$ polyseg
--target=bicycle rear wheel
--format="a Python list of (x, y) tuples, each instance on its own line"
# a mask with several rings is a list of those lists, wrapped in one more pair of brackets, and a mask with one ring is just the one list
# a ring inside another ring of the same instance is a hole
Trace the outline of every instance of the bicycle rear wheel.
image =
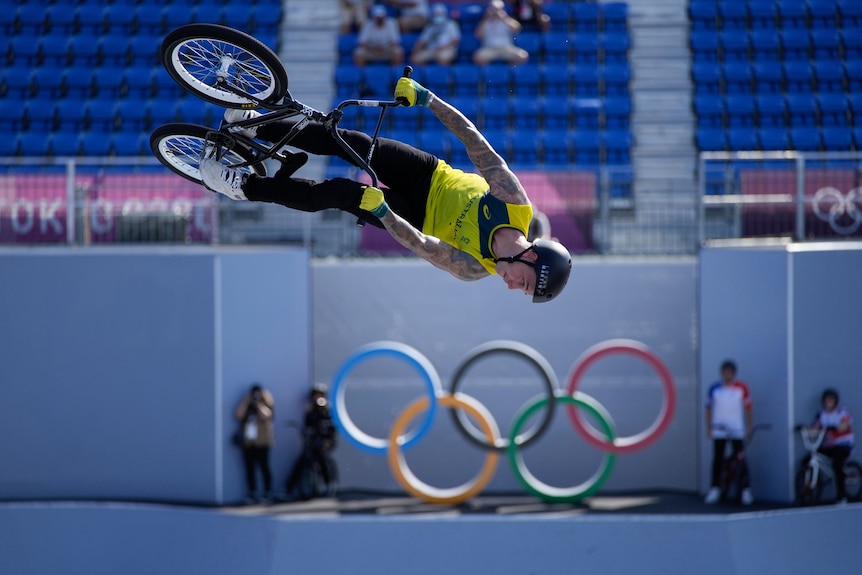
[(845, 488), (845, 495), (849, 501), (859, 501), (862, 497), (862, 466), (858, 463), (854, 461), (847, 461), (844, 466), (845, 476), (844, 484)]
[(206, 101), (231, 108), (255, 107), (256, 101), (237, 93), (230, 88), (237, 89), (264, 103), (277, 103), (286, 95), (288, 86), (287, 72), (277, 55), (265, 45), (247, 34), (224, 26), (212, 24), (189, 24), (175, 29), (164, 38), (161, 47), (162, 60), (169, 74), (184, 88)]
[[(172, 123), (163, 125), (155, 129), (150, 137), (150, 144), (151, 150), (161, 163), (175, 173), (191, 181), (202, 184), (199, 165), (206, 143), (206, 134), (212, 130), (203, 126), (179, 123)], [(232, 166), (247, 162), (253, 162), (257, 159), (255, 153), (250, 149), (237, 142), (233, 148), (225, 152), (221, 160), (223, 165)], [(247, 173), (265, 176), (267, 171), (262, 163), (257, 163), (240, 169)]]

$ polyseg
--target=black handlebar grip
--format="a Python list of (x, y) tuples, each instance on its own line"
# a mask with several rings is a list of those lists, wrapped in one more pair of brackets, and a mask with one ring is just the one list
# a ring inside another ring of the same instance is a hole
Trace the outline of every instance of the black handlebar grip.
[(412, 77), (413, 67), (408, 65), (404, 67), (403, 72), (403, 77), (410, 78)]

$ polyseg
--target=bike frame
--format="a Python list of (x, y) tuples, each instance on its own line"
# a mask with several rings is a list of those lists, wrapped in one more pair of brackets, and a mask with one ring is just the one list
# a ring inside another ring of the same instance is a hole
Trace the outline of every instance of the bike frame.
[(804, 447), (809, 453), (809, 461), (807, 465), (812, 471), (811, 480), (811, 485), (817, 485), (821, 472), (825, 475), (828, 480), (835, 481), (835, 476), (832, 466), (832, 459), (818, 451), (825, 437), (827, 430), (825, 427), (821, 427), (815, 436), (807, 427), (800, 427), (799, 432)]

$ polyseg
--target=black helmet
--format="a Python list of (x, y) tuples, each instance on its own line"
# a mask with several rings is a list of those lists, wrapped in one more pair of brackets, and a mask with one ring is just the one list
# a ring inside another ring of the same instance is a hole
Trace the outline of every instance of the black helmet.
[(552, 240), (538, 239), (532, 243), (531, 249), (538, 257), (533, 265), (536, 275), (536, 282), (533, 295), (533, 303), (549, 302), (561, 293), (566, 285), (570, 274), (572, 261), (570, 252), (560, 243)]
[(732, 360), (725, 360), (720, 367), (720, 371), (731, 370), (735, 373), (738, 371), (736, 363)]
[(821, 401), (822, 403), (828, 397), (833, 397), (837, 405), (839, 402), (839, 394), (837, 390), (833, 388), (827, 388), (822, 392)]

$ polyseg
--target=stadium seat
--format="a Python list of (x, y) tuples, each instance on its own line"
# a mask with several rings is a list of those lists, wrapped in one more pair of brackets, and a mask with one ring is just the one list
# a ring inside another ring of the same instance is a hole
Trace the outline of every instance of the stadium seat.
[(856, 0), (838, 0), (838, 8), (841, 22), (844, 28), (859, 26), (862, 26), (862, 5)]
[(146, 151), (143, 145), (143, 139), (139, 133), (133, 132), (123, 131), (112, 134), (110, 147), (113, 153), (118, 156), (135, 156), (140, 155)]
[(695, 135), (696, 145), (699, 150), (704, 151), (720, 151), (726, 149), (726, 135), (724, 129), (714, 128), (698, 128)]
[(694, 109), (697, 119), (697, 125), (700, 127), (708, 127), (721, 128), (724, 123), (724, 99), (718, 96), (708, 95), (702, 95), (694, 97)]
[(821, 132), (823, 148), (828, 151), (850, 151), (853, 147), (853, 134), (852, 129), (846, 126), (831, 126), (823, 127)]
[(600, 21), (599, 7), (597, 3), (592, 3), (581, 2), (570, 4), (570, 15), (574, 32), (598, 33)]
[(629, 94), (629, 84), (631, 77), (631, 72), (628, 64), (607, 64), (602, 68), (603, 90), (603, 94), (607, 96), (622, 96)]
[(713, 31), (717, 29), (717, 3), (711, 0), (690, 0), (688, 8), (688, 13), (692, 26), (692, 31)]
[(808, 0), (809, 24), (812, 29), (835, 29), (838, 15), (838, 7), (835, 0)]
[(135, 98), (127, 98), (116, 102), (114, 109), (114, 125), (127, 132), (139, 132), (145, 129), (145, 122), (147, 114), (146, 100)]
[(862, 92), (851, 92), (848, 96), (849, 107), (854, 124), (858, 126), (862, 126)]
[(76, 7), (72, 4), (60, 3), (56, 3), (45, 6), (46, 29), (50, 34), (63, 35), (69, 34), (73, 31), (76, 20)]
[(767, 151), (779, 151), (789, 149), (789, 141), (787, 129), (782, 128), (760, 128), (758, 137), (760, 149)]
[(752, 56), (755, 61), (766, 60), (771, 60), (773, 64), (779, 57), (781, 53), (781, 41), (777, 32), (773, 29), (760, 29), (751, 31), (750, 37)]
[[(541, 35), (541, 54), (544, 62), (568, 63), (571, 47), (569, 34), (565, 32), (558, 32), (552, 31)], [(596, 35), (584, 34), (579, 36), (589, 37), (596, 39)]]
[(482, 92), (486, 98), (491, 97), (507, 97), (510, 91), (509, 80), (509, 70), (507, 64), (497, 63), (491, 63), (487, 65), (480, 67), (480, 83), (482, 87)]
[(576, 99), (569, 102), (570, 114), (570, 118), (573, 120), (575, 129), (598, 130), (602, 123), (603, 107), (601, 101), (592, 98), (583, 100)]
[[(439, 158), (445, 158), (449, 156), (452, 143), (448, 132), (427, 130), (422, 130), (417, 134), (418, 138), (417, 144), (419, 148)], [(456, 145), (463, 147), (459, 141)]]
[(729, 94), (734, 93), (748, 93), (751, 91), (752, 67), (748, 62), (728, 62), (723, 65), (722, 69), (725, 92)]
[(360, 93), (362, 80), (363, 80), (362, 69), (351, 64), (341, 64), (336, 66), (335, 73), (336, 94), (339, 100), (358, 98)]
[(40, 65), (46, 65), (50, 66), (65, 65), (69, 59), (69, 37), (66, 35), (51, 34), (42, 38), (39, 44), (37, 58)]
[(843, 63), (838, 59), (830, 60), (814, 61), (814, 74), (817, 90), (822, 93), (829, 92), (836, 93), (844, 91), (845, 69)]
[(785, 122), (786, 105), (785, 98), (779, 94), (759, 94), (755, 96), (755, 105), (758, 116), (758, 122), (761, 127), (780, 127), (783, 129)]
[(77, 65), (93, 66), (97, 64), (99, 53), (99, 44), (94, 41), (93, 37), (89, 37), (82, 33), (71, 37), (68, 42), (68, 53), (69, 59), (67, 63)]
[(365, 79), (363, 97), (385, 98), (390, 98), (394, 88), (394, 84), (401, 72), (393, 73), (392, 66), (377, 64), (366, 66), (364, 73)]
[(720, 64), (713, 62), (694, 62), (692, 65), (692, 77), (695, 87), (695, 93), (699, 95), (711, 94), (716, 95), (720, 94), (722, 77)]
[(542, 74), (542, 83), (545, 95), (565, 96), (569, 94), (569, 69), (567, 63), (547, 63), (540, 67)]
[[(0, 157), (10, 157), (16, 155), (18, 148), (18, 137), (17, 130), (6, 135), (2, 138), (0, 138)], [(3, 111), (2, 101), (0, 101), (0, 111)]]
[(857, 59), (862, 59), (862, 26), (856, 24), (856, 27), (850, 28), (846, 27), (841, 31), (841, 35), (844, 52), (844, 57), (846, 60)]
[[(16, 10), (15, 29), (17, 33), (21, 33), (32, 40), (32, 36), (37, 36), (47, 32), (46, 25), (46, 13), (45, 6), (40, 3), (34, 2), (20, 4)], [(5, 9), (12, 8), (7, 6)]]
[(576, 64), (570, 68), (571, 72), (571, 92), (578, 97), (598, 97), (601, 91), (602, 85), (600, 69), (597, 65), (591, 64)]
[(450, 67), (433, 64), (428, 64), (423, 67), (421, 71), (421, 82), (431, 90), (445, 98), (451, 96), (450, 85)]
[(784, 61), (783, 68), (785, 80), (785, 92), (810, 93), (813, 79), (813, 69), (809, 61), (805, 60), (799, 61)]
[(781, 66), (774, 61), (756, 62), (753, 66), (753, 71), (755, 91), (760, 94), (780, 94), (783, 89), (784, 74)]
[(819, 124), (822, 126), (848, 126), (848, 121), (849, 103), (847, 97), (844, 93), (821, 93), (816, 96), (820, 115), (820, 120)]
[[(729, 30), (722, 30), (719, 36), (722, 57), (725, 61), (738, 60), (748, 60), (749, 36), (745, 29), (731, 29)], [(729, 3), (723, 3), (723, 6)]]
[(745, 2), (720, 2), (718, 5), (718, 15), (722, 30), (732, 30), (745, 32), (747, 27), (748, 15), (747, 7)]
[(85, 129), (97, 131), (103, 131), (111, 129), (114, 115), (114, 98), (109, 96), (101, 98), (88, 100), (85, 105), (84, 122)]
[(632, 110), (630, 97), (626, 96), (622, 97), (608, 97), (604, 99), (605, 128), (609, 129), (628, 129)]
[(541, 54), (541, 37), (540, 33), (533, 31), (522, 31), (516, 35), (514, 39), (515, 45), (527, 51), (531, 56), (531, 58), (535, 58)]
[(157, 36), (137, 34), (125, 45), (126, 52), (125, 63), (130, 64), (136, 64), (152, 66), (157, 65), (161, 63), (161, 53), (160, 49), (161, 43), (161, 38)]
[(175, 104), (175, 115), (177, 121), (194, 124), (200, 124), (204, 123), (205, 109), (202, 101), (190, 95), (178, 100)]
[(569, 3), (558, 0), (556, 1), (544, 2), (542, 10), (550, 18), (551, 30), (567, 32), (569, 31), (570, 14)]
[(478, 121), (479, 111), (478, 99), (474, 96), (455, 96), (450, 101), (451, 104), (469, 119), (474, 122)]
[(797, 93), (799, 94), (787, 94), (787, 100), (788, 118), (790, 125), (801, 125), (805, 126), (812, 125), (816, 125), (817, 107), (816, 101), (813, 94)]
[(602, 139), (601, 132), (597, 131), (578, 130), (571, 133), (570, 139), (573, 150), (573, 160), (575, 164), (593, 166), (599, 164), (601, 157), (601, 149)]
[(51, 131), (53, 128), (54, 120), (53, 115), (54, 111), (53, 104), (53, 98), (49, 95), (45, 95), (38, 97), (28, 99), (24, 104), (24, 110), (23, 115), (27, 118), (28, 124), (28, 129), (36, 131)]
[(631, 163), (630, 152), (632, 144), (632, 137), (630, 131), (626, 130), (606, 130), (603, 134), (602, 144), (605, 152), (605, 161), (611, 165), (623, 165)]
[(805, 60), (810, 57), (811, 37), (808, 29), (797, 29), (786, 29), (781, 32), (782, 53), (785, 60)]
[(627, 33), (611, 33), (607, 32), (601, 36), (601, 44), (602, 62), (606, 64), (626, 64), (628, 61), (628, 52), (630, 45), (629, 37)]
[(841, 47), (841, 37), (836, 29), (822, 29), (820, 30), (812, 30), (810, 35), (812, 48), (811, 53), (813, 60), (819, 60), (834, 59), (838, 58)]
[(512, 89), (515, 94), (539, 94), (541, 79), (541, 74), (538, 64), (528, 62), (511, 68), (511, 77), (510, 77)]
[(806, 3), (798, 0), (779, 0), (779, 13), (781, 26), (786, 29), (790, 28), (803, 29), (807, 27), (807, 18), (808, 16)]
[(519, 165), (530, 166), (537, 164), (539, 160), (539, 149), (540, 141), (537, 133), (533, 130), (514, 130), (509, 133), (509, 148), (511, 152), (511, 162)]
[(571, 36), (570, 41), (572, 57), (572, 62), (579, 64), (595, 65), (599, 63), (601, 47), (600, 36), (596, 34), (586, 33), (576, 33)]
[(44, 156), (49, 154), (50, 148), (51, 132), (47, 131), (28, 131), (19, 133), (19, 148), (18, 153), (22, 156)]
[(569, 163), (570, 157), (569, 139), (565, 130), (545, 130), (540, 133), (539, 138), (541, 142), (542, 156), (543, 163), (547, 165), (564, 165)]
[(56, 156), (74, 156), (78, 154), (80, 142), (78, 132), (56, 132), (51, 136), (50, 145), (51, 153)]
[(80, 139), (80, 146), (81, 154), (87, 156), (108, 156), (111, 150), (111, 138), (108, 132), (97, 130), (82, 133)]
[(357, 45), (358, 35), (352, 33), (350, 34), (342, 34), (338, 36), (338, 41), (337, 48), (339, 57), (338, 64), (351, 64), (353, 60), (352, 54)]
[(85, 100), (72, 96), (59, 100), (54, 103), (54, 110), (55, 128), (59, 131), (76, 133), (83, 128), (84, 120), (85, 104)]
[(759, 146), (757, 138), (757, 134), (753, 128), (749, 127), (739, 127), (737, 128), (732, 128), (727, 131), (727, 141), (730, 149), (736, 151), (750, 151), (758, 149)]
[(749, 24), (751, 29), (755, 31), (762, 29), (767, 30), (774, 30), (776, 26), (778, 11), (775, 0), (749, 0), (748, 6), (749, 14)]
[(498, 97), (489, 100), (487, 99), (483, 100), (482, 110), (480, 116), (480, 129), (485, 130), (504, 130), (509, 128), (509, 109), (507, 99)]
[(732, 128), (739, 127), (748, 127), (753, 126), (755, 118), (755, 102), (754, 97), (749, 94), (731, 94), (726, 97), (727, 125)]
[(105, 17), (104, 8), (101, 3), (90, 2), (86, 2), (78, 5), (76, 9), (76, 34), (88, 36), (97, 35), (103, 32), (105, 25)]
[(467, 64), (452, 64), (451, 77), (457, 81), (453, 81), (451, 90), (453, 97), (469, 96), (475, 98), (478, 94), (478, 90), (480, 74), (477, 66), (471, 63)]
[(540, 103), (539, 98), (535, 95), (528, 95), (526, 96), (517, 96), (509, 98), (508, 102), (509, 116), (511, 124), (514, 129), (527, 129), (538, 130), (540, 121)]
[(568, 97), (564, 96), (545, 96), (541, 101), (540, 113), (542, 121), (542, 125), (544, 129), (554, 131), (568, 129), (570, 121), (570, 109)]
[(690, 35), (690, 46), (693, 53), (695, 62), (717, 62), (720, 49), (719, 34), (712, 30), (693, 30)]
[(818, 128), (814, 126), (797, 126), (790, 129), (791, 142), (794, 149), (801, 151), (818, 151), (820, 148), (820, 133)]
[(624, 2), (604, 2), (600, 4), (601, 10), (602, 30), (606, 33), (620, 33), (627, 32), (628, 28), (627, 22), (628, 20), (628, 4)]

